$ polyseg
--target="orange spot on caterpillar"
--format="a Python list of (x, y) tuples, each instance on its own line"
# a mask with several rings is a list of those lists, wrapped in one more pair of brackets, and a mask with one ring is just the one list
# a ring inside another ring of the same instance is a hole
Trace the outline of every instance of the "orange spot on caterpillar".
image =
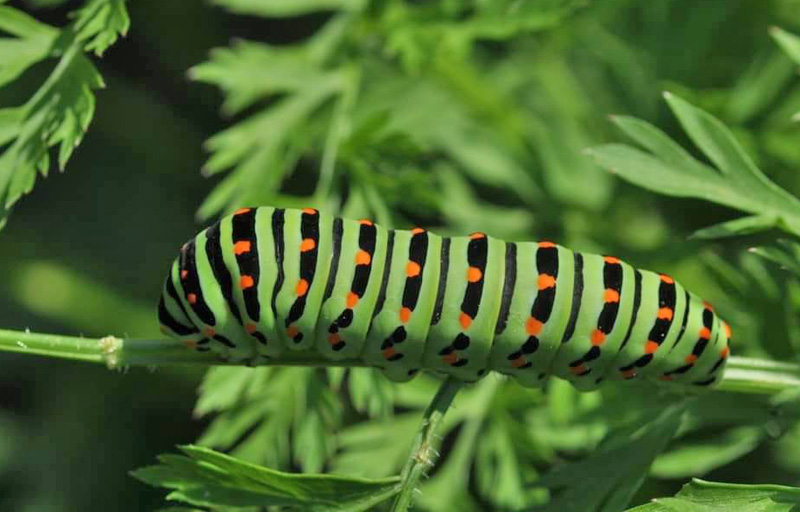
[(291, 338), (295, 338), (299, 333), (299, 329), (295, 326), (291, 324), (286, 330), (287, 335)]
[(483, 276), (481, 269), (474, 267), (469, 267), (467, 271), (467, 278), (469, 282), (474, 283), (480, 281)]
[(255, 283), (253, 277), (248, 275), (243, 275), (240, 279), (240, 288), (243, 290), (248, 289), (254, 286)]
[(189, 293), (186, 297), (189, 304), (192, 305), (196, 304), (198, 299), (197, 300), (197, 295), (193, 293)]
[(235, 216), (245, 214), (250, 212), (251, 210), (251, 208), (241, 208), (237, 210), (236, 210), (234, 214)]
[(257, 330), (257, 325), (252, 323), (248, 323), (245, 327), (246, 332), (250, 334), (252, 334), (256, 332)]
[(645, 345), (645, 353), (647, 354), (651, 354), (655, 353), (658, 349), (660, 345), (657, 342), (653, 341), (648, 341)]
[(194, 340), (186, 340), (184, 343), (188, 349), (192, 349), (193, 350), (197, 348), (197, 342)]
[(619, 291), (610, 288), (605, 290), (604, 297), (604, 301), (607, 303), (618, 303), (620, 299)]
[(606, 334), (599, 329), (596, 329), (592, 331), (590, 339), (593, 346), (598, 346), (602, 345), (605, 340)]
[(555, 286), (556, 282), (556, 278), (548, 274), (540, 274), (538, 278), (538, 290), (544, 290)]
[(720, 357), (724, 359), (725, 358), (727, 358), (730, 353), (730, 348), (727, 346), (725, 346), (720, 352)]
[(382, 353), (385, 359), (388, 359), (392, 357), (397, 354), (397, 353), (394, 347), (388, 347), (382, 351)]
[(359, 250), (356, 255), (355, 261), (357, 265), (369, 265), (371, 262), (371, 257), (369, 253), (363, 250)]
[(216, 334), (214, 329), (212, 327), (208, 326), (204, 328), (204, 333), (206, 337), (212, 337)]
[(541, 331), (544, 325), (542, 322), (530, 316), (526, 322), (526, 331), (529, 335), (533, 336), (537, 336)]
[(355, 307), (358, 302), (360, 297), (355, 293), (353, 292), (349, 292), (346, 299), (346, 303), (347, 307), (351, 309)]
[(552, 242), (548, 241), (541, 241), (537, 244), (539, 248), (555, 248), (556, 244)]
[(685, 357), (685, 363), (691, 365), (695, 363), (697, 361), (698, 357), (694, 354), (690, 354)]
[(674, 313), (672, 309), (668, 307), (663, 307), (658, 310), (657, 317), (658, 319), (671, 321), (673, 318), (673, 313)]
[(631, 369), (627, 370), (623, 370), (622, 369), (621, 374), (625, 379), (636, 377), (637, 373), (634, 369)]
[(251, 241), (237, 241), (234, 245), (234, 254), (238, 256), (242, 254), (249, 253), (251, 250)]
[(519, 368), (527, 364), (527, 360), (524, 356), (520, 355), (520, 356), (513, 360), (512, 359), (511, 365), (515, 368)]
[(180, 276), (181, 280), (183, 280), (187, 279), (188, 275), (188, 270), (181, 270), (180, 272)]
[(316, 209), (312, 208), (304, 208), (302, 211), (307, 214), (312, 215), (314, 215), (318, 213), (318, 212)]
[(464, 330), (468, 329), (470, 326), (473, 320), (469, 315), (461, 311), (459, 319), (460, 324)]
[(728, 339), (732, 338), (732, 330), (730, 326), (726, 322), (722, 322), (723, 328)]
[(340, 337), (339, 333), (331, 333), (330, 335), (329, 333), (327, 340), (330, 345), (335, 345), (341, 341), (341, 337)]
[(411, 230), (411, 232), (414, 236), (415, 235), (421, 234), (425, 232), (425, 229), (418, 227), (416, 227)]
[(479, 232), (475, 232), (471, 234), (470, 233), (469, 238), (472, 240), (477, 240), (481, 239), (486, 238), (486, 237), (485, 233)]
[(667, 284), (674, 284), (674, 279), (671, 277), (665, 274), (660, 274), (660, 277), (661, 281)]
[(372, 226), (373, 224), (373, 222), (371, 220), (367, 219), (362, 219), (358, 221), (360, 225)]
[(451, 352), (451, 353), (444, 356), (442, 356), (442, 361), (447, 364), (452, 365), (458, 362), (459, 361), (459, 357), (458, 356), (455, 352)]
[(408, 261), (406, 268), (406, 272), (407, 276), (412, 278), (419, 276), (421, 272), (421, 268), (419, 264), (413, 261)]
[(312, 250), (316, 248), (316, 243), (314, 239), (308, 238), (304, 238), (306, 239), (303, 239), (300, 245), (300, 251), (303, 252), (307, 252)]
[(307, 280), (302, 278), (297, 282), (296, 289), (296, 294), (299, 298), (300, 297), (304, 296), (308, 292), (309, 284)]
[(708, 328), (704, 327), (700, 330), (699, 334), (700, 338), (706, 339), (710, 339), (711, 335), (711, 331)]
[(707, 301), (703, 301), (703, 304), (704, 308), (709, 310), (714, 311), (714, 309), (712, 305), (708, 302)]
[(400, 319), (402, 323), (407, 323), (410, 319), (412, 311), (408, 308), (404, 307), (400, 309), (399, 314)]
[(583, 364), (581, 364), (575, 367), (570, 367), (569, 370), (573, 375), (576, 375), (581, 374), (587, 371), (587, 367)]
[(612, 256), (605, 256), (604, 259), (605, 263), (612, 265), (617, 265), (621, 263), (621, 261), (619, 258)]

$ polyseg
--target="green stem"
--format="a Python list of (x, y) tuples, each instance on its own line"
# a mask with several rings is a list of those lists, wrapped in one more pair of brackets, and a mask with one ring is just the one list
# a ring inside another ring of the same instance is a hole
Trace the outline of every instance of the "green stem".
[(723, 378), (717, 389), (723, 391), (753, 394), (773, 394), (787, 389), (800, 388), (800, 364), (742, 357), (730, 357)]
[(401, 488), (390, 512), (406, 512), (409, 508), (419, 480), (426, 470), (433, 466), (437, 453), (433, 446), (435, 432), (458, 391), (465, 383), (449, 376), (442, 384), (432, 401), (424, 412), (421, 424), (405, 466), (401, 474)]
[[(245, 365), (248, 361), (224, 361), (212, 352), (199, 352), (187, 349), (182, 342), (171, 339), (119, 339), (111, 336), (99, 339), (5, 330), (0, 330), (0, 352), (12, 352), (105, 364), (112, 367), (161, 365), (168, 364), (213, 365)], [(800, 363), (738, 357), (731, 357), (725, 370), (724, 378), (717, 388), (722, 391), (756, 394), (773, 394), (787, 389), (800, 388)], [(280, 360), (258, 360), (258, 365), (304, 366), (327, 366), (332, 362), (315, 352), (292, 352), (281, 356)], [(335, 362), (337, 366), (352, 367), (367, 366), (364, 362), (356, 359)]]
[[(172, 339), (123, 339), (110, 336), (99, 339), (4, 330), (0, 330), (0, 352), (9, 352), (30, 354), (69, 360), (76, 360), (104, 364), (112, 368), (131, 366), (147, 366), (171, 364), (206, 365), (246, 365), (249, 361), (222, 361), (214, 352), (199, 352), (187, 349), (185, 343)], [(274, 365), (287, 366), (328, 366), (331, 362), (316, 352), (294, 352), (281, 357), (280, 361), (259, 359), (257, 364), (264, 366)], [(365, 362), (358, 360), (343, 360), (335, 364), (350, 367), (366, 366)]]

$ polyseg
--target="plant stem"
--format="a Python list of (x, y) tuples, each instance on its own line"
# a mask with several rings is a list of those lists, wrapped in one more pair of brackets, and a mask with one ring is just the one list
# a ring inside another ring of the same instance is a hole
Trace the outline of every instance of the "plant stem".
[[(225, 361), (213, 352), (199, 352), (187, 349), (182, 342), (171, 339), (121, 339), (110, 336), (101, 339), (5, 330), (0, 330), (0, 352), (12, 352), (105, 364), (112, 367), (163, 365), (167, 364), (214, 365), (246, 365), (249, 361)], [(773, 394), (787, 389), (800, 388), (800, 363), (738, 357), (730, 357), (723, 379), (716, 389), (723, 391), (753, 394)], [(263, 365), (302, 366), (325, 366), (333, 363), (312, 350), (311, 352), (291, 352), (281, 356), (280, 361), (260, 359), (254, 364)], [(362, 360), (350, 359), (336, 362), (336, 366), (351, 367), (368, 366)]]
[(787, 389), (800, 388), (800, 364), (742, 357), (731, 357), (726, 367), (723, 379), (717, 387), (718, 390), (753, 394), (773, 394)]
[[(147, 366), (171, 364), (206, 365), (247, 365), (249, 361), (225, 361), (213, 352), (200, 352), (188, 349), (184, 343), (173, 339), (123, 339), (110, 336), (101, 339), (4, 330), (0, 330), (0, 352), (10, 352), (30, 354), (69, 360), (76, 360), (104, 364), (112, 368), (131, 366)], [(321, 366), (330, 365), (329, 361), (319, 354), (312, 352), (293, 352), (281, 357), (280, 362), (260, 358), (256, 364), (264, 366), (274, 365), (287, 366)], [(343, 360), (335, 364), (348, 367), (367, 366), (362, 360)]]
[(401, 488), (390, 512), (406, 512), (410, 507), (414, 492), (421, 477), (434, 463), (437, 453), (434, 447), (434, 436), (438, 426), (457, 393), (465, 383), (449, 376), (442, 384), (433, 399), (424, 412), (421, 424), (405, 466), (401, 474)]

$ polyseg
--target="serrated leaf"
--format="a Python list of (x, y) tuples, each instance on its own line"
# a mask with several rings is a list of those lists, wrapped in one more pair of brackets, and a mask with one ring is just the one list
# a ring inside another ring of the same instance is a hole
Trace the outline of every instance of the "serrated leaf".
[(73, 14), (75, 20), (71, 29), (74, 33), (75, 40), (83, 43), (85, 51), (92, 51), (100, 57), (110, 46), (114, 44), (120, 35), (125, 37), (130, 25), (130, 20), (125, 5), (125, 0), (91, 0)]
[(75, 21), (65, 29), (58, 31), (10, 8), (0, 6), (0, 29), (26, 36), (27, 60), (19, 60), (26, 51), (21, 51), (11, 59), (2, 58), (4, 50), (20, 50), (19, 45), (10, 47), (4, 45), (21, 41), (0, 40), (0, 84), (14, 77), (31, 64), (51, 54), (59, 56), (58, 63), (44, 82), (25, 104), (20, 107), (0, 110), (0, 144), (8, 144), (0, 156), (0, 227), (4, 222), (9, 210), (21, 196), (31, 191), (38, 174), (47, 175), (51, 160), (49, 149), (56, 146), (58, 167), (62, 170), (76, 147), (81, 141), (94, 114), (95, 99), (92, 91), (104, 85), (102, 78), (94, 66), (83, 53), (84, 45), (100, 53), (117, 38), (113, 35), (127, 28), (127, 14), (122, 0), (93, 0), (74, 13)]
[(240, 40), (235, 42), (231, 47), (212, 50), (209, 60), (191, 68), (189, 75), (193, 80), (216, 85), (226, 94), (223, 110), (228, 114), (235, 114), (250, 106), (258, 100), (275, 94), (295, 92), (325, 78), (327, 71), (323, 70), (315, 60), (307, 45), (288, 47), (277, 47), (260, 43)]
[(242, 204), (262, 204), (264, 198), (277, 193), (285, 174), (289, 172), (299, 155), (298, 147), (306, 147), (307, 136), (302, 127), (307, 123), (312, 114), (338, 92), (341, 86), (341, 75), (334, 71), (323, 75), (313, 86), (308, 86), (278, 101), (272, 106), (213, 136), (207, 141), (206, 146), (213, 153), (204, 167), (205, 174), (212, 175), (233, 168), (232, 172), (205, 201), (198, 210), (198, 217), (205, 220), (224, 207), (231, 207), (234, 200)]
[(212, 450), (196, 446), (184, 446), (180, 448), (187, 456), (166, 455), (160, 457), (160, 465), (140, 469), (132, 472), (133, 476), (151, 485), (173, 490), (167, 498), (197, 506), (227, 506), (236, 507), (259, 506), (293, 506), (316, 512), (327, 512), (364, 511), (379, 503), (388, 499), (398, 492), (399, 477), (376, 480), (352, 478), (329, 475), (294, 474), (282, 472), (245, 462)]

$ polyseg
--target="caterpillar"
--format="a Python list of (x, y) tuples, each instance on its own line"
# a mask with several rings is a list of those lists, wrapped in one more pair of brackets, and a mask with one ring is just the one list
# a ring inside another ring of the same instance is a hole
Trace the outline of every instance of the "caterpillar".
[(464, 237), (440, 237), (424, 229), (387, 230), (369, 221), (337, 218), (314, 209), (258, 208), (243, 208), (214, 224), (183, 245), (167, 277), (158, 307), (161, 329), (197, 351), (212, 351), (229, 360), (268, 359), (277, 364), (294, 351), (316, 352), (329, 362), (356, 360), (381, 369), (392, 381), (408, 381), (421, 369), (447, 374), (464, 381), (476, 381), (491, 370), (514, 377), (525, 386), (539, 386), (550, 374), (566, 380), (582, 391), (594, 389), (605, 380), (650, 379), (707, 387), (720, 379), (729, 351), (730, 327), (718, 318), (711, 305), (689, 292), (668, 275), (633, 268), (616, 257), (574, 252), (551, 242), (505, 242), (478, 232)]

